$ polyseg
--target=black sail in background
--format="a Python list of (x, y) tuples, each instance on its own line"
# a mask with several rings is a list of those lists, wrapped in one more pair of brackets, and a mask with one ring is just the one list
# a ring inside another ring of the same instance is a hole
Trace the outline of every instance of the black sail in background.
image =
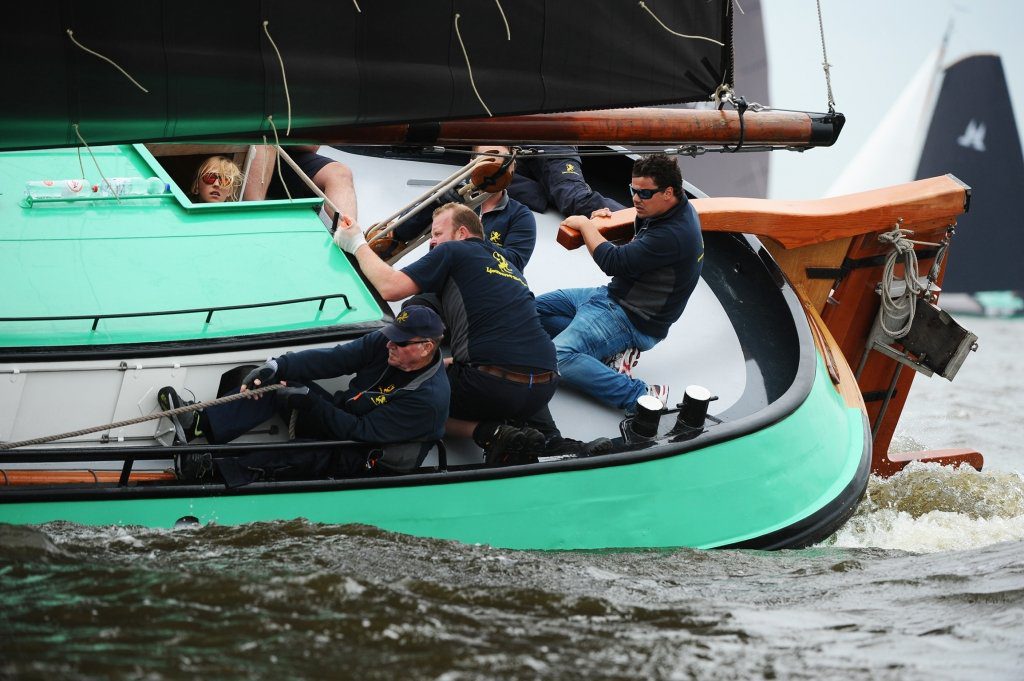
[[(476, 0), (373, 0), (324, 2), (269, 0), (259, 3), (116, 1), (98, 4), (74, 2), (18, 3), (7, 7), (0, 35), (0, 59), (6, 96), (0, 111), (0, 150), (79, 144), (74, 123), (89, 144), (273, 133), (265, 117), (271, 114), (281, 136), (287, 125), (287, 99), (278, 59), (263, 24), (281, 53), (290, 96), (293, 136), (300, 137), (302, 128), (447, 120), (487, 115), (474, 90), (463, 52), (464, 43), (479, 96), (494, 115), (621, 107), (707, 100), (721, 83), (732, 84), (731, 0), (650, 1), (645, 4), (667, 26), (678, 33), (712, 38), (721, 42), (675, 36), (634, 0), (583, 3), (572, 0), (518, 0), (501, 4)], [(81, 45), (114, 61), (149, 91), (144, 93), (108, 63), (76, 46), (66, 32), (70, 29)]]
[(945, 291), (967, 293), (982, 291), (1024, 290), (1024, 279), (1019, 261), (1024, 249), (1024, 222), (1016, 208), (1024, 191), (1024, 158), (1001, 60), (997, 55), (974, 55), (958, 61), (946, 69), (916, 174), (916, 179), (951, 173), (972, 187), (971, 210), (958, 219), (957, 234), (953, 240), (943, 285)]

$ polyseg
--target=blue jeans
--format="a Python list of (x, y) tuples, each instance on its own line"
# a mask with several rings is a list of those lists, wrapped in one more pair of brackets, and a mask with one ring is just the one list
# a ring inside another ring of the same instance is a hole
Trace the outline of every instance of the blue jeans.
[(537, 307), (542, 325), (554, 341), (559, 371), (563, 381), (616, 408), (631, 409), (638, 398), (647, 392), (647, 383), (617, 372), (605, 364), (604, 360), (632, 346), (645, 352), (655, 346), (661, 339), (644, 334), (636, 329), (620, 306), (609, 298), (606, 286), (591, 288), (561, 289), (537, 297)]

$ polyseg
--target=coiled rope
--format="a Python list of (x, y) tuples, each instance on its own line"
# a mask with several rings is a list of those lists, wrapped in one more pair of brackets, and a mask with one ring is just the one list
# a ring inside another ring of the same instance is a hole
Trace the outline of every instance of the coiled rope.
[[(165, 417), (169, 417), (196, 411), (242, 399), (251, 399), (286, 386), (282, 384), (273, 384), (254, 389), (229, 395), (206, 402), (200, 402), (175, 408), (130, 419), (68, 432), (15, 442), (0, 442), (0, 450), (9, 450), (20, 447), (44, 443), (128, 426)], [(292, 412), (290, 428), (291, 434), (296, 412)]]
[[(902, 228), (897, 223), (891, 231), (878, 235), (878, 241), (892, 245), (892, 249), (887, 256), (883, 272), (880, 295), (882, 308), (879, 319), (882, 330), (893, 339), (900, 339), (909, 332), (913, 322), (917, 300), (930, 289), (931, 283), (923, 285), (918, 275), (918, 262), (914, 245), (941, 246), (930, 242), (915, 241), (905, 238), (913, 232)], [(901, 260), (904, 268), (903, 277), (905, 289), (901, 295), (893, 297), (892, 287), (895, 276), (895, 267)], [(905, 321), (896, 329), (891, 329), (887, 323), (887, 319), (899, 319), (905, 317)]]

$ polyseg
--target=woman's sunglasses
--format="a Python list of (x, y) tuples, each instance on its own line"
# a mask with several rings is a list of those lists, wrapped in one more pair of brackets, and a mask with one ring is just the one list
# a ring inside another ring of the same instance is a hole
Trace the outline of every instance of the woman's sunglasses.
[(218, 184), (222, 187), (229, 187), (232, 183), (232, 179), (217, 172), (210, 171), (202, 174), (200, 180), (207, 185), (213, 185)]
[(665, 188), (645, 189), (636, 188), (629, 184), (628, 188), (631, 196), (638, 196), (642, 200), (649, 200), (657, 193), (665, 191)]

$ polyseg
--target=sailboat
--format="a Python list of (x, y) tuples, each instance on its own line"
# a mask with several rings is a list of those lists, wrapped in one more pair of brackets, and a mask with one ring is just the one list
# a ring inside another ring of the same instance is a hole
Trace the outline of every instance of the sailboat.
[(945, 49), (941, 47), (928, 57), (885, 117), (882, 124), (832, 186), (828, 195), (837, 195), (885, 184), (929, 177), (938, 172), (950, 172), (980, 190), (973, 210), (959, 221), (959, 234), (953, 251), (955, 255), (942, 283), (943, 306), (951, 312), (992, 316), (1024, 315), (1024, 283), (1014, 258), (1024, 244), (1009, 201), (1024, 184), (1024, 157), (1001, 58), (996, 54), (968, 54), (945, 65)]
[[(536, 463), (490, 468), (468, 443), (448, 438), (412, 470), (323, 479), (267, 480), (240, 486), (178, 479), (170, 467), (174, 456), (199, 452), (218, 458), (256, 452), (282, 455), (312, 447), (342, 450), (351, 443), (291, 441), (286, 424), (274, 420), (230, 445), (172, 445), (173, 429), (157, 405), (157, 389), (168, 384), (210, 401), (239, 370), (287, 351), (341, 344), (383, 327), (395, 315), (337, 248), (316, 212), (319, 196), (218, 204), (193, 203), (184, 170), (211, 153), (234, 155), (243, 168), (255, 145), (280, 139), (364, 147), (320, 148), (353, 168), (364, 216), (378, 220), (397, 206), (423, 203), (422, 187), (460, 174), (460, 149), (476, 143), (577, 144), (616, 153), (628, 145), (672, 145), (678, 148), (809, 148), (833, 144), (843, 125), (841, 113), (630, 108), (711, 99), (731, 84), (732, 2), (698, 2), (659, 7), (606, 2), (588, 9), (597, 25), (615, 25), (623, 39), (601, 44), (577, 30), (578, 14), (553, 1), (535, 0), (508, 7), (461, 1), (441, 7), (425, 3), (268, 3), (257, 9), (209, 8), (200, 26), (163, 8), (124, 3), (101, 17), (77, 8), (18, 7), (3, 40), (34, 73), (51, 87), (0, 112), (0, 239), (4, 244), (0, 335), (0, 522), (173, 525), (194, 522), (240, 523), (303, 517), (315, 522), (362, 523), (409, 534), (523, 549), (800, 547), (825, 539), (853, 513), (872, 472), (898, 466), (878, 446), (902, 405), (903, 367), (955, 376), (972, 339), (936, 309), (921, 315), (912, 335), (893, 340), (873, 330), (886, 250), (876, 236), (899, 225), (928, 238), (943, 234), (967, 208), (971, 189), (949, 175), (818, 203), (711, 198), (687, 184), (704, 224), (706, 256), (701, 283), (669, 337), (644, 357), (643, 371), (676, 385), (701, 385), (709, 410), (693, 418), (684, 401), (634, 420), (565, 389), (551, 407), (566, 436), (613, 439), (609, 454), (540, 458)], [(595, 282), (597, 274), (553, 213), (538, 216), (538, 246), (526, 273), (534, 293)], [(49, 197), (20, 197), (28, 183), (62, 176), (96, 181), (153, 177), (166, 192), (102, 197), (74, 190)], [(629, 157), (612, 153), (587, 166), (590, 174), (628, 178)], [(941, 460), (982, 465), (976, 452), (957, 452)], [(612, 215), (606, 229), (623, 231), (630, 216)], [(10, 26), (34, 27), (16, 36)]]

